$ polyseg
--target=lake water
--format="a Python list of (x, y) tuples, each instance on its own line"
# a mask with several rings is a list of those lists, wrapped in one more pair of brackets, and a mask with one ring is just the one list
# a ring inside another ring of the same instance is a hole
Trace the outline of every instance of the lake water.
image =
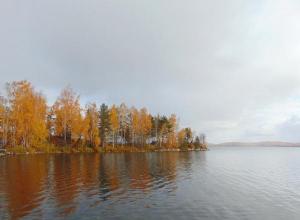
[(300, 148), (260, 147), (214, 147), (208, 152), (182, 152), (98, 154), (58, 155), (30, 155), (7, 157), (0, 158), (0, 219), (131, 219), (250, 219), (300, 219)]

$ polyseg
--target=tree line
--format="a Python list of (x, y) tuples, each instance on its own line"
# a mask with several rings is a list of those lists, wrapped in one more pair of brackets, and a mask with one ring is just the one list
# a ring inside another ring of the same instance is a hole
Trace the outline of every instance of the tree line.
[(70, 146), (75, 148), (79, 146), (86, 146), (92, 148), (96, 148), (109, 146), (115, 148), (122, 146), (140, 147), (151, 146), (155, 146), (159, 148), (205, 148), (205, 134), (195, 135), (190, 128), (179, 129), (177, 117), (173, 114), (169, 116), (161, 115), (151, 115), (146, 108), (138, 109), (134, 107), (128, 108), (123, 102), (120, 106), (114, 105), (110, 106), (103, 104), (98, 107), (95, 103), (89, 103), (82, 109), (79, 95), (75, 93), (71, 87), (64, 88), (53, 105), (48, 106), (44, 95), (40, 92), (36, 91), (30, 82), (26, 81), (15, 81), (6, 85), (6, 96), (0, 96), (0, 144), (6, 148), (17, 146), (21, 146), (24, 148), (41, 146), (45, 144), (51, 144), (57, 146)]

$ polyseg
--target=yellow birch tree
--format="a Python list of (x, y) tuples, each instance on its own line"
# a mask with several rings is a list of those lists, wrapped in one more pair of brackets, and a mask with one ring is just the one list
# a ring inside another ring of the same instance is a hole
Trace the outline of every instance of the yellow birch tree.
[(114, 106), (116, 105), (113, 105), (110, 110), (110, 122), (111, 126), (112, 134), (113, 148), (115, 145), (115, 135), (119, 128), (118, 112), (116, 107)]
[(99, 122), (99, 118), (97, 110), (97, 107), (95, 103), (91, 103), (86, 106), (86, 109), (84, 123), (84, 136), (87, 144), (92, 147), (97, 147), (100, 143), (99, 129), (98, 128)]
[(12, 123), (12, 127), (11, 128), (13, 133), (12, 137), (13, 141), (12, 140), (13, 145), (21, 145), (27, 148), (30, 146), (36, 146), (42, 143), (46, 140), (47, 136), (46, 121), (46, 109), (47, 109), (45, 97), (41, 93), (35, 92), (31, 84), (27, 81), (17, 81), (11, 83), (7, 85), (7, 90), (9, 98), (10, 108), (10, 115)]
[(53, 106), (53, 111), (55, 115), (55, 131), (57, 136), (63, 137), (65, 144), (71, 143), (72, 139), (76, 139), (76, 138), (80, 139), (83, 127), (81, 123), (82, 121), (81, 110), (80, 108), (79, 97), (70, 87), (66, 87), (61, 93), (56, 101)]

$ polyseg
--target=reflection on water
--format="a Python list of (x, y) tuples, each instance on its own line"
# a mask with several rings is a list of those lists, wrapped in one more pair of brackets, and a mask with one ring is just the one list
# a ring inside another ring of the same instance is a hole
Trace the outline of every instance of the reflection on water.
[(58, 155), (32, 155), (0, 158), (0, 219), (62, 219), (66, 218), (75, 219), (139, 219), (144, 218), (149, 219), (166, 218), (175, 219), (248, 219), (268, 219), (297, 218), (300, 212), (300, 149), (294, 148), (215, 148), (207, 152), (188, 152), (184, 153), (176, 152), (150, 153), (98, 154)]
[(36, 155), (2, 158), (0, 164), (1, 165), (0, 192), (1, 203), (0, 210), (3, 218), (8, 217), (15, 219), (26, 216), (45, 217), (56, 215), (61, 217), (65, 217), (80, 210), (82, 203), (90, 203), (90, 207), (100, 206), (105, 201), (112, 200), (116, 197), (115, 201), (126, 200), (123, 202), (128, 202), (135, 199), (136, 196), (144, 196), (157, 188), (161, 188), (172, 184), (176, 177), (176, 165), (179, 155), (178, 153), (157, 154), (149, 153), (133, 153), (131, 154), (108, 154), (104, 155), (92, 154), (66, 155)]

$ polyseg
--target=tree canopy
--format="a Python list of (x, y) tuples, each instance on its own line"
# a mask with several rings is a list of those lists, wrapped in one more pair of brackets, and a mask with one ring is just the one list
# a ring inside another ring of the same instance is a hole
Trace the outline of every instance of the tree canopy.
[(125, 103), (119, 105), (113, 105), (110, 107), (104, 103), (97, 107), (96, 103), (90, 103), (82, 107), (80, 101), (80, 96), (69, 86), (63, 89), (54, 104), (49, 106), (44, 95), (36, 90), (29, 81), (16, 81), (7, 84), (7, 97), (0, 96), (0, 144), (8, 148), (16, 146), (21, 146), (25, 148), (41, 146), (47, 144), (52, 144), (56, 146), (67, 146), (74, 147), (83, 146), (92, 148), (109, 146), (116, 147), (122, 146), (143, 147), (151, 145), (160, 148), (198, 148), (205, 147), (206, 135), (195, 136), (195, 132), (190, 128), (179, 129), (178, 121), (175, 113), (169, 116), (163, 115), (153, 115), (145, 108), (138, 109), (134, 107), (128, 108)]

